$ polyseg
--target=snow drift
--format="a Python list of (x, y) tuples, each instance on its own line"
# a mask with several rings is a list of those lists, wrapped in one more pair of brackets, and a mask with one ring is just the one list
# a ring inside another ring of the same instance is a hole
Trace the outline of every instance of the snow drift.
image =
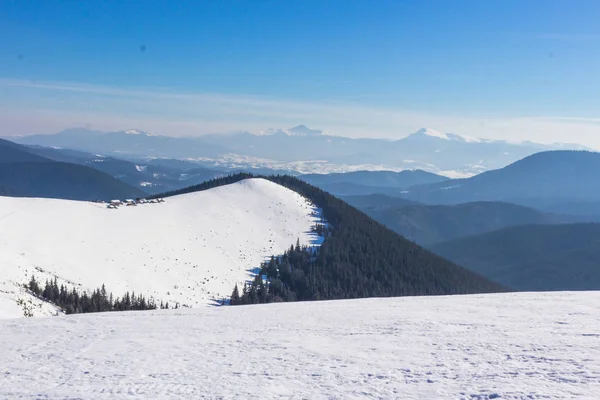
[(157, 300), (191, 306), (210, 303), (214, 300), (229, 296), (235, 283), (243, 283), (266, 257), (282, 253), (299, 239), (301, 244), (313, 244), (318, 242), (310, 230), (316, 221), (315, 208), (302, 196), (284, 187), (263, 179), (249, 179), (234, 184), (194, 193), (168, 198), (165, 203), (107, 209), (104, 204), (59, 200), (0, 197), (0, 317), (23, 317), (23, 301), (27, 302), (34, 315), (46, 315), (57, 311), (51, 307), (42, 306), (18, 287), (35, 274), (37, 281), (57, 277), (59, 282), (90, 291), (105, 283), (107, 291), (119, 296), (128, 291), (153, 297)]

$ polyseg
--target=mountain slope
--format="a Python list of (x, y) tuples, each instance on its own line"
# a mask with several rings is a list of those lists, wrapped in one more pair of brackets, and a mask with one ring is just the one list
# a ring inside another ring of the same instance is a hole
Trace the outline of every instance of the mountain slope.
[(393, 188), (406, 188), (417, 185), (427, 184), (440, 182), (448, 180), (448, 178), (421, 170), (406, 170), (401, 172), (383, 171), (359, 171), (343, 173), (319, 174), (313, 174), (301, 175), (300, 178), (308, 183), (317, 186), (336, 183), (347, 183), (370, 186)]
[(399, 197), (403, 195), (406, 188), (417, 185), (447, 181), (448, 178), (421, 170), (407, 170), (402, 172), (382, 171), (360, 171), (341, 173), (300, 175), (299, 178), (308, 183), (318, 187), (332, 194), (339, 196), (364, 196), (376, 194), (380, 194), (388, 196)]
[(6, 163), (21, 162), (49, 162), (50, 160), (46, 158), (32, 153), (28, 151), (26, 147), (17, 144), (6, 140), (0, 139), (0, 164)]
[(527, 291), (536, 290), (600, 290), (600, 224), (570, 224), (568, 225), (534, 225), (508, 228), (480, 235), (442, 243), (431, 247), (434, 252), (504, 285), (514, 289)]
[(3, 195), (60, 198), (80, 200), (90, 200), (132, 197), (145, 197), (145, 191), (132, 187), (121, 181), (94, 169), (71, 163), (59, 163), (35, 153), (31, 148), (0, 139), (0, 187), (4, 187)]
[(266, 257), (280, 254), (299, 239), (301, 244), (311, 244), (315, 235), (309, 232), (316, 218), (312, 214), (313, 208), (297, 193), (263, 179), (251, 179), (206, 191), (169, 198), (165, 203), (140, 205), (112, 210), (101, 204), (60, 200), (0, 197), (0, 264), (2, 271), (0, 278), (0, 292), (14, 293), (9, 301), (15, 302), (15, 285), (27, 283), (33, 273), (39, 282), (57, 276), (60, 283), (90, 291), (105, 283), (107, 290), (119, 296), (127, 291), (170, 302), (198, 306), (228, 296), (234, 284), (244, 282)]
[(45, 163), (35, 162), (21, 162), (17, 163), (0, 163), (0, 184), (5, 185), (13, 190), (21, 196), (79, 200), (105, 200), (144, 197), (146, 193), (106, 174), (89, 167), (66, 163), (52, 162)]
[(533, 205), (536, 199), (562, 201), (570, 199), (581, 200), (600, 200), (600, 182), (597, 178), (597, 172), (600, 168), (600, 153), (583, 151), (552, 151), (535, 154), (499, 170), (489, 171), (467, 179), (451, 180), (439, 183), (414, 187), (409, 190), (406, 197), (412, 200), (433, 204), (453, 204), (477, 201), (503, 201), (514, 202), (527, 201), (529, 205)]
[(417, 205), (418, 203), (403, 198), (390, 196), (382, 194), (371, 194), (369, 195), (357, 195), (341, 196), (341, 199), (356, 208), (364, 212), (370, 209), (382, 209), (402, 207), (409, 205)]
[(0, 186), (0, 196), (19, 196), (19, 192), (14, 190), (14, 189), (6, 187), (7, 186)]
[(333, 182), (327, 183), (314, 184), (323, 190), (328, 192), (337, 196), (358, 196), (381, 195), (392, 197), (400, 197), (404, 195), (405, 189), (401, 188), (378, 186), (374, 186), (345, 182)]
[[(535, 224), (554, 224), (570, 222), (575, 222), (575, 218), (544, 213), (530, 208), (503, 202), (478, 202), (447, 206), (435, 206), (419, 204), (405, 204), (395, 205), (390, 201), (388, 205), (382, 204), (376, 199), (369, 202), (364, 199), (356, 206), (370, 216), (401, 235), (419, 244), (427, 247), (437, 243), (492, 231), (511, 226)], [(350, 198), (349, 203), (356, 202), (355, 198)]]
[[(267, 178), (298, 193), (320, 208), (327, 223), (325, 239), (316, 255), (309, 249), (293, 248), (284, 256), (272, 260), (271, 264), (262, 266), (261, 272), (271, 280), (266, 290), (261, 279), (255, 280), (249, 291), (252, 302), (274, 301), (281, 299), (288, 301), (351, 298), (358, 297), (474, 293), (504, 291), (504, 288), (445, 260), (403, 238), (334, 196), (291, 176), (273, 176)], [(223, 182), (245, 179), (249, 175), (241, 174), (210, 182), (173, 193), (178, 194), (204, 190)], [(261, 292), (261, 296), (255, 298), (254, 294)]]
[(247, 307), (221, 307), (69, 316), (18, 321), (10, 320), (0, 321), (0, 363), (3, 369), (0, 399), (49, 398), (138, 399), (353, 399), (368, 398), (413, 400), (434, 399), (552, 399), (561, 398), (600, 399), (600, 348), (599, 339), (600, 292), (575, 293), (536, 293), (353, 300), (262, 305)]
[(39, 145), (47, 147), (58, 147), (119, 156), (169, 156), (175, 158), (210, 156), (216, 154), (223, 154), (228, 152), (226, 148), (201, 142), (192, 138), (178, 138), (151, 134), (144, 132), (133, 130), (114, 132), (101, 132), (80, 128), (65, 130), (53, 135), (35, 135), (13, 138), (18, 143), (28, 145)]
[(186, 168), (185, 171), (156, 164), (150, 164), (143, 161), (136, 163), (118, 158), (105, 156), (67, 149), (60, 149), (35, 146), (27, 148), (32, 152), (55, 161), (66, 162), (87, 166), (106, 173), (132, 186), (152, 194), (173, 190), (197, 184), (224, 174), (220, 171), (200, 167), (196, 164), (191, 164), (194, 168)]

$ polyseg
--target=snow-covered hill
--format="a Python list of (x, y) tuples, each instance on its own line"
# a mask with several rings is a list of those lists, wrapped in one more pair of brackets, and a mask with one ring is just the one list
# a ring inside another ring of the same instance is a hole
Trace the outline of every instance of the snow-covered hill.
[(189, 399), (592, 399), (600, 398), (599, 292), (555, 292), (334, 301), (118, 313), (109, 313), (0, 321), (0, 398)]
[[(282, 253), (299, 239), (302, 244), (318, 243), (317, 238), (309, 230), (316, 220), (314, 207), (305, 199), (293, 191), (263, 179), (248, 179), (238, 183), (200, 192), (168, 198), (165, 203), (108, 209), (103, 204), (60, 200), (0, 197), (0, 317), (23, 316), (23, 309), (15, 303), (21, 299), (27, 302), (32, 299), (16, 286), (28, 282), (33, 273), (39, 282), (57, 276), (60, 283), (92, 291), (104, 283), (109, 291), (118, 297), (128, 291), (153, 297), (157, 300), (192, 306), (207, 304), (230, 294), (234, 284), (244, 282), (266, 257)], [(45, 307), (41, 310), (33, 304), (34, 315), (43, 315), (56, 311)]]

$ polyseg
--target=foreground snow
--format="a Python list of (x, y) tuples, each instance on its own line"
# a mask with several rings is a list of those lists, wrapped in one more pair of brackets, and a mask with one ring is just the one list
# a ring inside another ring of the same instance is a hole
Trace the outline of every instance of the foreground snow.
[(59, 283), (88, 290), (97, 288), (103, 284), (116, 296), (133, 291), (164, 301), (194, 306), (230, 295), (234, 284), (249, 279), (251, 270), (257, 268), (266, 257), (282, 253), (299, 239), (302, 244), (311, 244), (317, 239), (309, 232), (316, 219), (312, 214), (315, 210), (301, 195), (264, 179), (248, 179), (238, 183), (200, 192), (173, 197), (160, 204), (146, 204), (112, 210), (101, 204), (61, 200), (0, 197), (0, 318), (21, 316), (29, 309), (35, 315), (55, 314), (57, 309), (42, 304), (19, 287), (34, 274), (40, 282), (57, 276)]
[(555, 292), (488, 295), (357, 300), (121, 313), (110, 313), (0, 321), (0, 398), (90, 398), (189, 399), (194, 398), (395, 399), (481, 399), (600, 398), (600, 292), (564, 293)]

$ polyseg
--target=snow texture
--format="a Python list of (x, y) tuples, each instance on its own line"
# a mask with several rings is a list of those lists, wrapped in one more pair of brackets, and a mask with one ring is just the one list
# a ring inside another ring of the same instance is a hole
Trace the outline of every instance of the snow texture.
[(42, 300), (33, 295), (28, 291), (24, 289), (22, 285), (6, 281), (4, 275), (0, 279), (0, 318), (7, 317), (31, 317), (57, 315), (63, 312), (59, 308), (52, 304)]
[[(59, 283), (89, 291), (105, 284), (108, 291), (119, 297), (128, 291), (174, 304), (193, 306), (212, 303), (230, 295), (235, 283), (243, 284), (267, 257), (281, 254), (299, 239), (301, 244), (318, 245), (319, 239), (309, 231), (318, 219), (318, 212), (307, 200), (295, 192), (264, 179), (249, 179), (234, 184), (194, 193), (167, 198), (165, 203), (132, 205), (109, 210), (104, 204), (62, 200), (0, 197), (0, 318), (23, 316), (25, 309), (14, 306), (20, 298), (30, 299), (18, 286), (28, 282), (33, 273), (40, 282), (57, 277)], [(57, 310), (38, 310), (36, 306), (33, 315), (49, 315)]]
[(351, 300), (117, 313), (110, 313), (0, 321), (0, 398), (12, 399), (119, 398), (150, 399), (546, 399), (600, 399), (600, 292), (556, 292), (510, 294)]

